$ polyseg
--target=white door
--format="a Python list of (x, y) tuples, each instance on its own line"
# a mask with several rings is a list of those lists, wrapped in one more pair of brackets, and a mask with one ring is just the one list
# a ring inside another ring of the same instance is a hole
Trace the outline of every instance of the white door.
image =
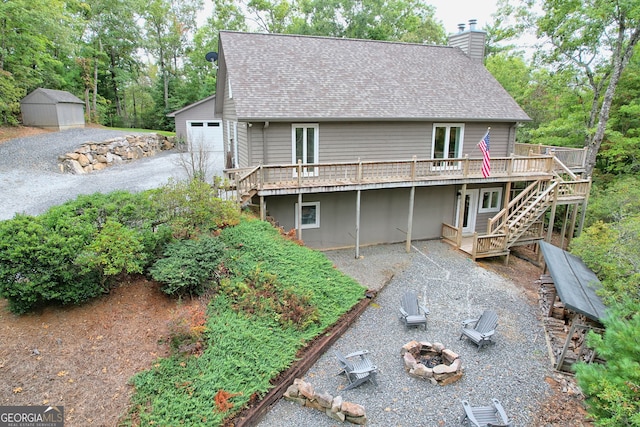
[(221, 175), (225, 167), (225, 155), (222, 124), (221, 121), (192, 120), (194, 121), (187, 121), (187, 137), (191, 148), (196, 154), (201, 153), (206, 157), (209, 175)]
[[(464, 208), (462, 231), (463, 234), (471, 234), (475, 232), (476, 217), (478, 209), (478, 203), (479, 189), (472, 189), (466, 191), (464, 203), (462, 207)], [(456, 213), (456, 227), (460, 216), (461, 201), (459, 196)]]

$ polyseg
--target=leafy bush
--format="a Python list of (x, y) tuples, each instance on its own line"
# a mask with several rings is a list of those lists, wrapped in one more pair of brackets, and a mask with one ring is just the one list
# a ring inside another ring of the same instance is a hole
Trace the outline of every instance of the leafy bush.
[(229, 226), (236, 225), (239, 221), (239, 211), (237, 205), (232, 201), (221, 200), (218, 196), (218, 186), (195, 179), (190, 181), (171, 181), (163, 188), (153, 191), (153, 198), (156, 208), (160, 212), (159, 219), (167, 224), (172, 228), (174, 236), (178, 238), (188, 239), (204, 233), (214, 231)]
[(135, 230), (127, 228), (115, 220), (108, 219), (97, 235), (78, 257), (78, 263), (86, 266), (87, 269), (99, 271), (104, 276), (114, 276), (122, 272), (131, 273), (142, 273), (147, 255), (144, 251), (144, 246), (139, 235)]
[(213, 282), (218, 280), (217, 272), (224, 252), (224, 243), (216, 237), (204, 236), (197, 240), (184, 240), (175, 242), (168, 245), (164, 253), (165, 258), (158, 259), (149, 270), (153, 278), (164, 285), (161, 290), (170, 295), (199, 295)]
[(95, 271), (87, 271), (74, 262), (78, 253), (89, 243), (93, 230), (92, 225), (78, 221), (63, 221), (54, 228), (43, 218), (21, 215), (17, 215), (14, 219), (0, 222), (0, 296), (8, 298), (10, 310), (16, 313), (24, 313), (43, 303), (50, 301), (64, 303), (79, 303), (96, 296), (102, 292), (100, 277)]
[(43, 303), (52, 302), (66, 304), (83, 302), (106, 291), (106, 278), (124, 272), (141, 272), (147, 267), (149, 260), (154, 260), (171, 238), (170, 228), (153, 223), (156, 211), (149, 193), (134, 194), (123, 192), (105, 194), (84, 195), (62, 205), (53, 207), (38, 217), (18, 215), (14, 218), (0, 223), (0, 296), (9, 299), (9, 308), (16, 313), (24, 313)]
[(605, 364), (585, 364), (581, 363), (576, 365), (577, 379), (586, 396), (589, 413), (594, 419), (597, 425), (614, 427), (621, 426), (640, 426), (640, 343), (638, 339), (640, 331), (640, 302), (627, 302), (624, 306), (618, 305), (604, 321), (606, 329), (602, 336), (592, 333), (588, 335), (589, 343), (606, 362)]

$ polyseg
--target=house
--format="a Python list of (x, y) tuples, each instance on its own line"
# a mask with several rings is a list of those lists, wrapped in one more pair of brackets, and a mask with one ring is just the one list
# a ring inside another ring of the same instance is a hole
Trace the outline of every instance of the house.
[(83, 102), (71, 93), (64, 91), (40, 88), (37, 88), (20, 101), (23, 125), (37, 127), (59, 131), (74, 128), (81, 128), (85, 126)]
[[(226, 172), (236, 180), (240, 201), (258, 206), (262, 218), (270, 218), (286, 229), (294, 229), (308, 246), (321, 249), (355, 247), (357, 256), (360, 245), (400, 242), (441, 237), (464, 250), (468, 244), (473, 257), (507, 255), (511, 245), (543, 236), (540, 228), (530, 231), (545, 211), (562, 203), (558, 181), (562, 174), (563, 191), (574, 196), (569, 203), (583, 208), (589, 183), (561, 162), (560, 150), (549, 155), (547, 147), (521, 147), (515, 140), (517, 124), (531, 119), (483, 66), (485, 34), (473, 27), (452, 37), (457, 47), (291, 35), (220, 32), (216, 100), (216, 110), (222, 114), (223, 134), (234, 168)], [(478, 145), (490, 128), (491, 175), (482, 176), (483, 154)], [(531, 200), (539, 200), (541, 208), (531, 212)], [(510, 232), (514, 217), (518, 228)], [(583, 151), (566, 155), (584, 156)]]
[(224, 169), (232, 167), (232, 163), (227, 163), (227, 158), (223, 140), (222, 125), (222, 121), (216, 112), (215, 107), (216, 95), (212, 95), (168, 114), (167, 117), (173, 117), (175, 121), (176, 135), (179, 141), (183, 141), (190, 145), (192, 149), (199, 150), (201, 147), (207, 154), (207, 159), (210, 164), (209, 169), (221, 174)]

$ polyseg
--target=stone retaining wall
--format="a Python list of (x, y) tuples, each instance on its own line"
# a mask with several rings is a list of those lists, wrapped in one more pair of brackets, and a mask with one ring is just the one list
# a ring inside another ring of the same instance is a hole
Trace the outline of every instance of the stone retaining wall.
[(142, 158), (156, 155), (159, 151), (172, 149), (175, 144), (174, 139), (153, 133), (141, 135), (131, 135), (115, 138), (100, 142), (86, 142), (79, 148), (72, 152), (62, 155), (58, 157), (60, 171), (64, 173), (83, 174), (101, 170), (110, 166), (133, 161)]
[(341, 396), (333, 397), (327, 393), (319, 393), (315, 392), (312, 385), (300, 379), (296, 378), (293, 383), (284, 394), (284, 399), (298, 403), (302, 406), (313, 408), (324, 412), (331, 418), (341, 422), (347, 421), (353, 424), (360, 425), (365, 425), (367, 420), (364, 407), (358, 404), (344, 401)]

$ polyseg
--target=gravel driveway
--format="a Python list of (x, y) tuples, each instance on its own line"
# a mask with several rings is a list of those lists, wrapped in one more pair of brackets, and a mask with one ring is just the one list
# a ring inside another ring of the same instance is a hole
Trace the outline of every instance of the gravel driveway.
[[(534, 414), (551, 391), (544, 378), (552, 373), (542, 326), (538, 318), (537, 307), (531, 306), (526, 296), (513, 282), (481, 267), (447, 244), (435, 240), (414, 242), (411, 253), (407, 254), (403, 244), (374, 246), (361, 249), (362, 259), (354, 259), (354, 249), (325, 252), (339, 269), (371, 289), (381, 289), (376, 298), (361, 316), (315, 364), (302, 378), (316, 389), (364, 406), (370, 427), (430, 427), (459, 426), (462, 413), (461, 399), (469, 400), (472, 405), (488, 405), (491, 398), (499, 398), (515, 426), (535, 426)], [(425, 380), (409, 377), (400, 358), (400, 348), (411, 340), (440, 342), (461, 356), (464, 372), (462, 379), (447, 386), (434, 385)], [(335, 427), (342, 425), (319, 411), (281, 399), (271, 408), (257, 427)], [(332, 349), (338, 349), (344, 354), (363, 349), (369, 350), (371, 358), (379, 369), (377, 386), (367, 383), (348, 391), (342, 390), (347, 383), (343, 376), (336, 376), (339, 369)], [(500, 318), (494, 343), (479, 351), (473, 343), (459, 339), (462, 320), (478, 317), (486, 307), (495, 310)], [(407, 330), (398, 319), (401, 295), (410, 288), (419, 292), (430, 311), (427, 331), (415, 328)]]
[(105, 193), (117, 190), (127, 190), (135, 192), (165, 185), (171, 177), (178, 179), (186, 179), (186, 173), (179, 165), (180, 154), (173, 150), (164, 152), (157, 155), (85, 175), (64, 174), (59, 171), (57, 160), (58, 156), (77, 148), (83, 143), (90, 141), (101, 141), (120, 136), (133, 134), (129, 132), (90, 128), (84, 128), (42, 134), (35, 136), (10, 140), (0, 144), (0, 220), (11, 219), (16, 213), (39, 214), (51, 207), (75, 198), (80, 194)]

